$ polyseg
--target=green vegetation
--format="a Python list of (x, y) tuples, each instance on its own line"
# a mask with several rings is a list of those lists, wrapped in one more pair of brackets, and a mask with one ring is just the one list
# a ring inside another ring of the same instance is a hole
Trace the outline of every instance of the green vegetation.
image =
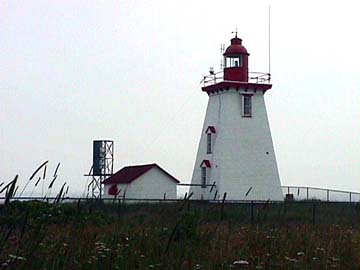
[(39, 202), (13, 202), (0, 207), (0, 269), (206, 269), (360, 269), (360, 204), (307, 202), (270, 204), (212, 204), (183, 201), (176, 203), (146, 204), (106, 204), (90, 202), (54, 204)]

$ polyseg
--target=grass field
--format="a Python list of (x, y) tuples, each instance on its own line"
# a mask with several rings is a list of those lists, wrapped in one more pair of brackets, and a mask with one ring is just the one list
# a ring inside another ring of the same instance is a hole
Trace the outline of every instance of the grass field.
[(267, 204), (211, 204), (184, 201), (176, 203), (126, 205), (119, 203), (105, 205), (100, 203), (47, 204), (42, 202), (13, 202), (0, 208), (0, 269), (360, 269), (360, 205), (345, 203), (328, 203), (310, 202)]

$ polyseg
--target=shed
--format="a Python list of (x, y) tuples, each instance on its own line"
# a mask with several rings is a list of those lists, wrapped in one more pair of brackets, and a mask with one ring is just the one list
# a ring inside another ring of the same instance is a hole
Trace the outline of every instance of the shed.
[(178, 180), (163, 169), (158, 164), (153, 163), (153, 164), (138, 165), (132, 166), (126, 166), (105, 180), (103, 181), (104, 187), (104, 198), (134, 199), (177, 199), (177, 184), (181, 182)]

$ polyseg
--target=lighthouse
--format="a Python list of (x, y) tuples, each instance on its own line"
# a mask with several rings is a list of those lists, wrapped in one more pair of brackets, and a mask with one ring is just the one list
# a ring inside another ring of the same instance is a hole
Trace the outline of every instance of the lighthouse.
[(231, 39), (231, 45), (223, 52), (223, 71), (216, 73), (211, 69), (209, 75), (204, 77), (202, 90), (209, 96), (207, 108), (192, 176), (190, 190), (193, 194), (192, 199), (212, 200), (222, 198), (226, 192), (226, 200), (283, 200), (283, 196), (271, 134), (263, 95), (272, 87), (270, 83), (270, 74), (262, 73), (249, 73), (248, 65), (249, 53), (235, 33), (235, 37)]

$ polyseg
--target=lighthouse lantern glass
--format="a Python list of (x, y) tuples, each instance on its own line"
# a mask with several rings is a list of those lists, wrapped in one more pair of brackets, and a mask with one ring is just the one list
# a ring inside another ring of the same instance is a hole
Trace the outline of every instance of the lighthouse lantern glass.
[(238, 67), (242, 67), (243, 65), (242, 56), (240, 55), (241, 56), (225, 57), (225, 68)]

